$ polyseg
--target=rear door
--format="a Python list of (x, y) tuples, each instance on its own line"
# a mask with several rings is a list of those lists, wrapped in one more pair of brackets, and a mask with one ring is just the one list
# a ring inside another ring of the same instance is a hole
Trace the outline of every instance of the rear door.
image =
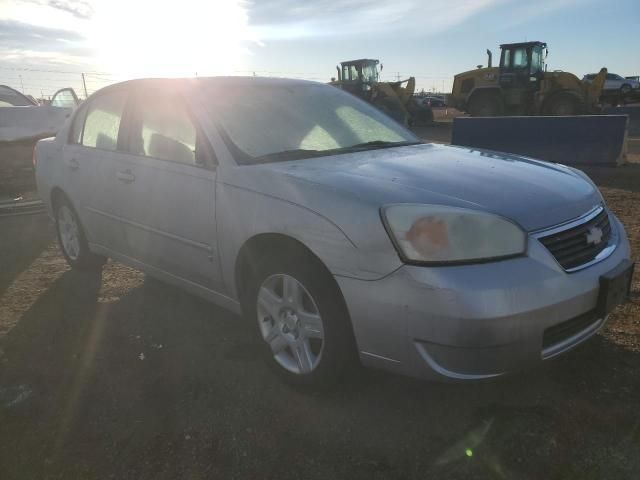
[(115, 163), (122, 154), (122, 127), (127, 101), (127, 90), (123, 88), (111, 88), (95, 96), (80, 108), (74, 118), (68, 141), (63, 150), (63, 168), (61, 184), (73, 203), (85, 227), (90, 243), (117, 250), (122, 241), (122, 233), (117, 218), (117, 213), (120, 209), (115, 191)]
[(219, 270), (215, 224), (215, 187), (216, 165), (212, 151), (182, 95), (175, 91), (147, 88), (132, 92), (130, 121), (127, 145), (127, 154), (119, 158), (115, 175), (119, 200), (123, 208), (119, 214), (124, 231), (124, 247), (122, 253), (148, 266), (212, 290), (218, 290), (221, 285)]

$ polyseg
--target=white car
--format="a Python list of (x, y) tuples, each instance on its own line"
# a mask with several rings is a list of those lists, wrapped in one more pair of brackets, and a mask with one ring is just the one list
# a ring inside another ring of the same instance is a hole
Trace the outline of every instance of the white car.
[(634, 270), (624, 226), (606, 206), (595, 185), (579, 170), (516, 156), (422, 143), (414, 134), (369, 104), (333, 86), (298, 80), (240, 77), (201, 78), (135, 80), (106, 87), (85, 101), (55, 138), (38, 141), (35, 155), (38, 190), (55, 223), (62, 252), (72, 268), (99, 270), (108, 256), (242, 314), (253, 325), (265, 360), (286, 380), (296, 384), (315, 384), (335, 380), (351, 361), (421, 378), (455, 381), (474, 381), (493, 378), (559, 355), (593, 336), (605, 323), (612, 308), (626, 299)]
[[(621, 94), (626, 95), (632, 92), (640, 89), (640, 81), (633, 78), (626, 78), (616, 74), (608, 73), (606, 79), (604, 87), (604, 91), (619, 91)], [(596, 74), (588, 74), (583, 77), (583, 81), (590, 83), (595, 78)]]

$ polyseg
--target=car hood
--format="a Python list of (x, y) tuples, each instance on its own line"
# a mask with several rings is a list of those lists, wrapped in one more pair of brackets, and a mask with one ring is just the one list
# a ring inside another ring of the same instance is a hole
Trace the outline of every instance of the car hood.
[[(267, 164), (259, 166), (296, 181), (324, 186), (337, 193), (346, 194), (379, 207), (391, 203), (425, 203), (472, 208), (502, 215), (520, 224), (525, 230), (530, 231), (558, 224), (579, 216), (602, 202), (602, 198), (593, 183), (576, 171), (564, 166), (509, 154), (442, 145), (422, 144), (413, 146), (383, 149), (294, 161)], [(296, 195), (296, 202), (302, 198)]]

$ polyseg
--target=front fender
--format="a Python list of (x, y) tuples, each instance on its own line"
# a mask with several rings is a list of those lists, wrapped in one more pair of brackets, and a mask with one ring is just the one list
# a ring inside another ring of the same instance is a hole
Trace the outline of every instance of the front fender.
[(354, 243), (338, 225), (320, 213), (296, 203), (250, 189), (221, 182), (216, 187), (216, 218), (220, 253), (221, 270), (225, 285), (234, 295), (236, 286), (235, 267), (237, 258), (241, 248), (251, 238), (260, 234), (281, 234), (301, 242), (319, 258), (333, 275), (369, 280), (379, 279), (390, 271), (381, 273), (372, 264), (372, 259)]

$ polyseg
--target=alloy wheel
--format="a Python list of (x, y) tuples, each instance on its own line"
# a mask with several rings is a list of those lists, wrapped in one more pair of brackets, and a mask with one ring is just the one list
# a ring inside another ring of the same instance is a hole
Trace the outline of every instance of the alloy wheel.
[(77, 260), (80, 253), (80, 244), (79, 227), (74, 214), (67, 205), (62, 205), (58, 210), (57, 224), (61, 243), (65, 253), (66, 253), (71, 260)]
[(295, 374), (307, 374), (313, 371), (320, 363), (324, 346), (324, 325), (315, 301), (303, 284), (290, 275), (282, 274), (274, 274), (265, 279), (258, 290), (257, 301), (257, 314), (260, 331), (264, 340), (269, 346), (276, 362), (285, 369)]

